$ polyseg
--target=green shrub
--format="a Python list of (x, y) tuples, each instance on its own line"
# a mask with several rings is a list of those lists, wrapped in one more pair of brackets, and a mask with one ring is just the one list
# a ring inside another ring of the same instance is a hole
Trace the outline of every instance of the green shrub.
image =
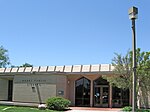
[[(122, 110), (126, 112), (128, 112), (132, 111), (132, 107), (131, 106), (127, 106), (122, 109)], [(150, 109), (136, 109), (136, 112), (150, 112)]]
[(53, 110), (63, 110), (67, 108), (68, 108), (68, 106), (72, 103), (70, 101), (61, 97), (50, 97), (52, 98), (48, 98), (46, 102), (47, 108)]
[(136, 112), (150, 112), (150, 109), (140, 109)]
[(132, 107), (131, 106), (127, 106), (125, 107), (121, 110), (129, 112), (132, 111)]

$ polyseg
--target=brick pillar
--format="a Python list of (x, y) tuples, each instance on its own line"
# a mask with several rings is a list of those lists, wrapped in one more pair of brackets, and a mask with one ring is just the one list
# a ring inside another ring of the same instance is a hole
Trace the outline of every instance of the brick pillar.
[(93, 107), (93, 91), (94, 93), (93, 88), (93, 80), (91, 80), (90, 93), (90, 107)]
[(109, 108), (112, 108), (112, 87), (113, 86), (109, 85)]

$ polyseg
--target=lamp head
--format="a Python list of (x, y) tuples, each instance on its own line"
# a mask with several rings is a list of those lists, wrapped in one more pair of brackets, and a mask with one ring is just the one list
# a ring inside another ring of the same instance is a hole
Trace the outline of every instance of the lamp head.
[(129, 16), (129, 19), (133, 20), (131, 19), (137, 19), (138, 15), (138, 8), (137, 8), (133, 6), (133, 7), (130, 8), (128, 12)]

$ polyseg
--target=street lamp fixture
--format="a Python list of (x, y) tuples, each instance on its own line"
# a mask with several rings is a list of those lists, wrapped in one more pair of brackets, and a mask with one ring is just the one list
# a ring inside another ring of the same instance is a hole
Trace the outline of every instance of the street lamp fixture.
[(129, 14), (129, 19), (133, 20), (131, 19), (137, 19), (138, 17), (138, 8), (134, 7), (131, 7), (128, 12)]
[(133, 66), (132, 64), (133, 70), (133, 78), (132, 83), (133, 87), (132, 92), (132, 111), (135, 112), (136, 110), (137, 103), (135, 102), (137, 102), (136, 87), (136, 42), (135, 27), (135, 19), (137, 19), (138, 15), (138, 8), (134, 7), (131, 7), (128, 12), (129, 16), (129, 19), (133, 20), (132, 21), (132, 51), (133, 55), (132, 53), (133, 57), (132, 55)]

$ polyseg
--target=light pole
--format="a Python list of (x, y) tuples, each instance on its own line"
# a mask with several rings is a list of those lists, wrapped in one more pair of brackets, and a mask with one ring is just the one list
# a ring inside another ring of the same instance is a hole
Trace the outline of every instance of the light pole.
[(136, 98), (137, 100), (136, 91), (136, 42), (135, 27), (135, 19), (137, 19), (138, 10), (139, 9), (135, 7), (131, 7), (128, 12), (129, 14), (129, 19), (133, 20), (132, 21), (132, 50), (133, 58), (132, 56), (133, 66), (133, 79), (132, 84), (133, 82), (132, 98), (132, 111), (135, 112), (136, 110), (136, 105), (137, 107), (136, 103), (137, 105), (136, 101), (137, 102)]

